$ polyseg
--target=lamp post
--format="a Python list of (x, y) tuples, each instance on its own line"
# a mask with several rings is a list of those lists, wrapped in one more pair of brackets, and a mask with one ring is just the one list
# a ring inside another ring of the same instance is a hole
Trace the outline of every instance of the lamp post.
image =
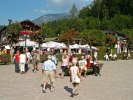
[(24, 35), (25, 39), (25, 48), (26, 50), (26, 45), (27, 35), (26, 34)]
[(25, 45), (25, 50), (27, 47), (26, 43), (27, 37), (27, 35), (32, 33), (32, 31), (21, 31), (20, 34), (24, 35)]

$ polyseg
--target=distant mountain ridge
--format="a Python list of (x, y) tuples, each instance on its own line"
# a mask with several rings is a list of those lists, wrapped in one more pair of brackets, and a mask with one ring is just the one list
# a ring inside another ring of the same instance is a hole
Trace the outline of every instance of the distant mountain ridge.
[(57, 14), (47, 14), (39, 17), (32, 21), (36, 24), (41, 25), (42, 23), (46, 23), (52, 21), (60, 19), (67, 19), (69, 17), (69, 13), (61, 13)]

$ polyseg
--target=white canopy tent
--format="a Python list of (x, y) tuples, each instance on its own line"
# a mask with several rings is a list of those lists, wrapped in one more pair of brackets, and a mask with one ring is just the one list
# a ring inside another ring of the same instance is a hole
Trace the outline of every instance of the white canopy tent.
[(47, 48), (49, 46), (45, 43), (44, 43), (40, 46), (43, 48)]
[(59, 48), (67, 48), (66, 44), (62, 43), (61, 43), (56, 47)]
[(57, 47), (60, 43), (52, 41), (48, 41), (50, 42), (46, 42), (47, 47), (49, 48), (53, 48)]
[(21, 41), (16, 44), (17, 45), (21, 46), (25, 46), (25, 42), (26, 44), (26, 46), (31, 46), (38, 47), (38, 43), (30, 40), (28, 39), (25, 41)]
[(55, 42), (51, 41), (44, 43), (40, 46), (43, 48), (67, 48), (66, 44), (62, 43)]
[(97, 50), (97, 48), (93, 46), (91, 47), (93, 50)]
[(69, 48), (72, 49), (79, 49), (80, 47), (80, 45), (79, 44), (75, 44), (73, 45), (69, 45)]
[(5, 45), (5, 49), (11, 49), (9, 45)]
[(91, 47), (87, 44), (79, 46), (82, 48), (89, 48)]

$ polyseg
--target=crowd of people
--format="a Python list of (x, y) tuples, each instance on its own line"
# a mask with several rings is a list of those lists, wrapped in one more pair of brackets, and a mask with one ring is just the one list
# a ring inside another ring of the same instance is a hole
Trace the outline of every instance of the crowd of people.
[[(101, 76), (98, 62), (96, 57), (98, 56), (91, 56), (91, 54), (85, 55), (87, 56), (83, 55), (82, 54), (81, 59), (78, 59), (77, 55), (74, 52), (73, 54), (71, 53), (67, 54), (67, 51), (64, 51), (63, 55), (62, 53), (61, 69), (62, 69), (61, 76), (62, 80), (64, 77), (64, 76), (67, 72), (68, 70), (70, 77), (70, 82), (72, 82), (73, 90), (71, 94), (71, 97), (73, 97), (79, 94), (77, 92), (80, 82), (82, 81), (82, 75), (86, 78), (88, 68), (91, 68), (91, 66), (93, 70), (93, 74), (96, 76), (100, 75)], [(54, 83), (56, 78), (58, 74), (57, 73), (57, 66), (58, 62), (56, 57), (54, 53), (50, 55), (48, 55), (48, 60), (44, 61), (44, 63), (42, 67), (43, 81), (43, 87), (42, 89), (43, 93), (46, 93), (47, 85), (49, 80), (50, 80), (51, 90), (50, 88), (51, 92), (54, 91)], [(54, 55), (54, 60), (53, 58)]]
[[(110, 61), (111, 60), (116, 61), (118, 57), (116, 53), (112, 54), (112, 53), (107, 54), (109, 53), (105, 53), (104, 57), (105, 61)], [(126, 52), (123, 52), (123, 58), (124, 60), (128, 60), (132, 58), (130, 52), (130, 51)]]
[[(99, 64), (97, 60), (97, 53), (95, 53), (96, 51), (93, 52), (93, 56), (89, 53), (85, 55), (83, 54), (79, 60), (77, 54), (73, 53), (69, 53), (65, 50), (62, 54), (61, 67), (61, 71), (62, 69), (61, 76), (62, 80), (66, 74), (70, 75), (70, 81), (71, 81), (73, 86), (73, 90), (71, 94), (72, 98), (73, 97), (79, 94), (77, 92), (79, 85), (79, 84), (82, 80), (82, 77), (84, 77), (86, 78), (89, 67), (93, 69), (93, 74), (96, 76), (100, 75), (101, 77), (99, 66)], [(39, 71), (39, 65), (40, 57), (39, 50), (37, 49), (31, 52), (31, 53), (27, 50), (26, 50), (22, 52), (17, 51), (14, 57), (15, 67), (15, 71), (16, 73), (25, 74), (26, 71), (28, 71), (30, 61), (32, 61), (33, 67), (33, 72)], [(42, 70), (43, 84), (42, 89), (43, 93), (46, 93), (47, 86), (50, 80), (51, 89), (50, 89), (52, 93), (54, 90), (54, 86), (55, 80), (58, 76), (59, 74), (57, 70), (58, 62), (58, 58), (57, 60), (56, 54), (54, 51), (53, 53), (48, 55), (47, 60), (45, 60), (42, 67), (41, 66)]]
[(24, 50), (20, 52), (21, 51), (17, 51), (15, 55), (14, 56), (14, 60), (13, 58), (15, 65), (15, 72), (18, 73), (25, 74), (25, 72), (27, 72), (29, 68), (29, 66), (28, 66), (31, 61), (33, 65), (33, 72), (39, 71), (39, 67), (38, 69), (39, 65), (40, 57), (39, 51), (37, 48), (35, 51), (34, 49), (31, 53), (27, 50)]

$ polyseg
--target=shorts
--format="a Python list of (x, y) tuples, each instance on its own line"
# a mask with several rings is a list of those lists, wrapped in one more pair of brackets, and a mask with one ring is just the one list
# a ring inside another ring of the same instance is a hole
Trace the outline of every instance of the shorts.
[(43, 77), (43, 81), (46, 82), (50, 82), (48, 81), (53, 82), (55, 81), (55, 78), (54, 71), (45, 71)]
[(36, 65), (40, 64), (39, 63), (39, 60), (36, 60)]
[(87, 67), (85, 66), (80, 66), (81, 70), (83, 70), (87, 71)]
[(61, 66), (62, 72), (65, 72), (67, 68), (67, 66)]
[(35, 66), (39, 64), (39, 60), (32, 60), (33, 67), (34, 66)]

